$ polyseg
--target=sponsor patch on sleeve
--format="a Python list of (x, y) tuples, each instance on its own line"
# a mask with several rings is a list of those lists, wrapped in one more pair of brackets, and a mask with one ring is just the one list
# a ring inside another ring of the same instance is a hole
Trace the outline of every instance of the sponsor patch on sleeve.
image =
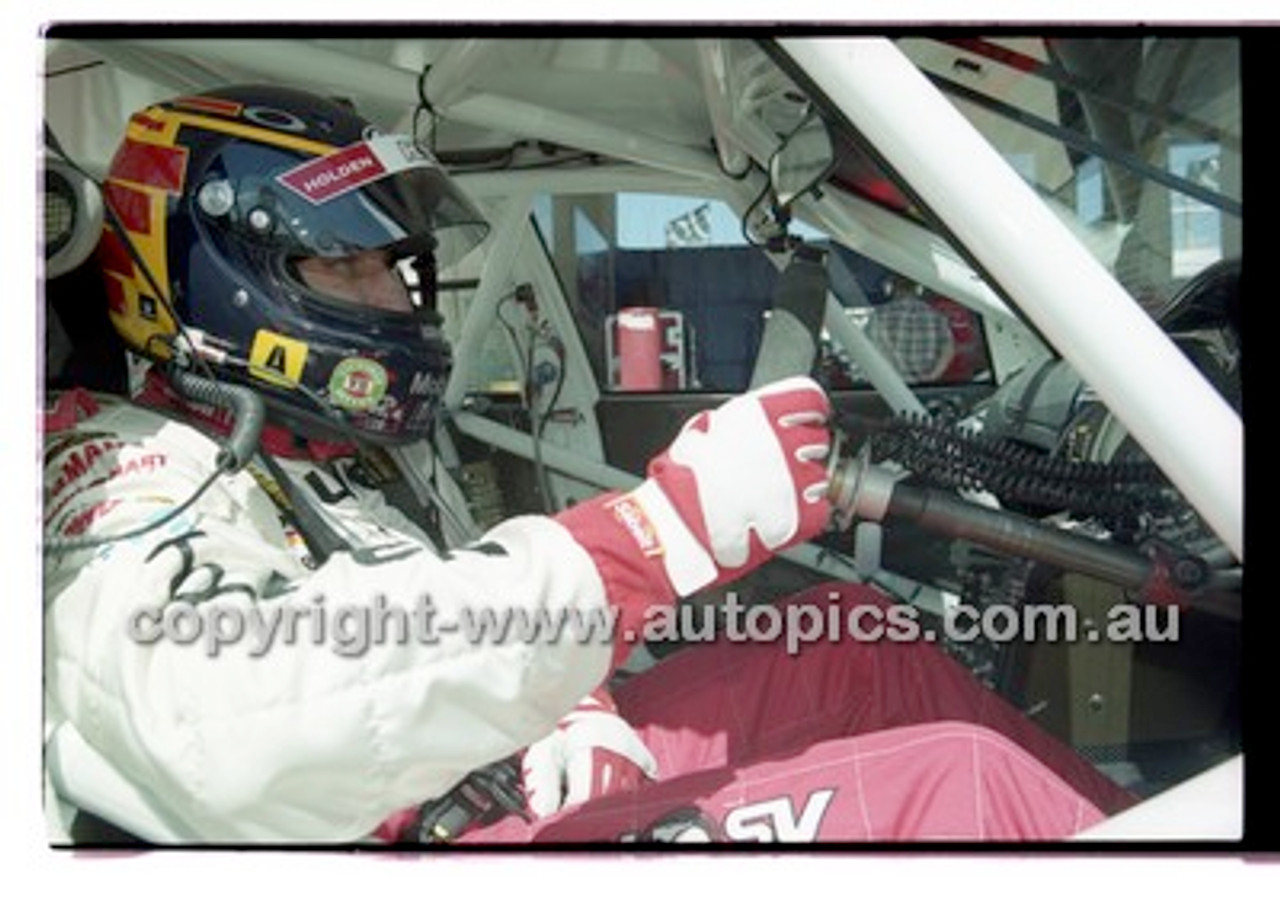
[(632, 494), (622, 495), (608, 503), (607, 507), (636, 543), (645, 557), (662, 556), (664, 549), (656, 529), (642, 505)]

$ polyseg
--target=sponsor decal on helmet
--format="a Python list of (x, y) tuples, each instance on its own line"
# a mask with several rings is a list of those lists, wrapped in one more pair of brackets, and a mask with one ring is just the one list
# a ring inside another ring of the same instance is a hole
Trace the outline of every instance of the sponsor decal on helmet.
[(409, 395), (414, 396), (431, 396), (441, 394), (445, 389), (445, 380), (439, 374), (427, 371), (414, 372), (410, 382)]
[(422, 431), (432, 423), (439, 405), (433, 401), (427, 403), (419, 404), (410, 414), (404, 422), (406, 428), (416, 431)]
[(260, 328), (256, 333), (249, 354), (249, 369), (250, 375), (267, 382), (282, 386), (291, 387), (300, 383), (309, 351), (308, 344), (281, 334)]
[(244, 107), (242, 103), (228, 99), (198, 95), (177, 98), (171, 103), (178, 108), (233, 117), (239, 115)]
[(383, 176), (387, 172), (367, 144), (357, 144), (295, 168), (277, 178), (280, 182), (312, 203), (321, 203)]
[(375, 360), (359, 357), (343, 359), (334, 368), (328, 384), (330, 399), (333, 404), (346, 410), (369, 410), (375, 407), (385, 395), (388, 384), (388, 376), (384, 367)]
[(305, 121), (296, 115), (287, 111), (265, 106), (250, 106), (244, 108), (241, 113), (242, 117), (258, 125), (282, 131), (297, 133), (304, 133), (308, 129)]
[(392, 435), (401, 432), (404, 426), (406, 410), (392, 397), (387, 397), (384, 403), (369, 411), (360, 412), (359, 427), (364, 431), (372, 433)]
[(434, 161), (409, 140), (399, 136), (378, 136), (343, 148), (295, 167), (276, 177), (279, 182), (313, 204), (320, 204), (388, 175), (413, 168), (435, 166)]

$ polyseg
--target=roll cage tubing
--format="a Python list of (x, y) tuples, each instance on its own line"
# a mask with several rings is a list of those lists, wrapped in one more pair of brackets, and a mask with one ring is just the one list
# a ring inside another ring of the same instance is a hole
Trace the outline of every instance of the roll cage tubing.
[[(1127, 293), (1052, 214), (995, 151), (891, 41), (883, 38), (792, 37), (758, 41), (797, 83), (841, 115), (879, 160), (893, 161), (887, 171), (905, 185), (933, 225), (982, 276), (995, 295), (1014, 304), (1026, 325), (1072, 364), (1236, 556), (1243, 562), (1243, 427), (1240, 419)], [(629, 161), (641, 157), (667, 171), (698, 179), (715, 179), (719, 171), (713, 155), (650, 139), (641, 154), (635, 136), (604, 127), (591, 130), (596, 149)], [(358, 62), (322, 47), (307, 50), (356, 90), (413, 95), (417, 74), (367, 61)], [(231, 41), (211, 41), (202, 51), (223, 62), (285, 70), (295, 61), (295, 49), (286, 41)], [(484, 96), (462, 98), (449, 112), (460, 121), (490, 122), (496, 100)], [(550, 137), (585, 126), (576, 116), (538, 117), (538, 133)], [(143, 40), (140, 45), (181, 51), (181, 42)], [(437, 76), (443, 84), (454, 67), (442, 65)], [(1194, 424), (1196, 440), (1186, 440), (1188, 423)], [(476, 49), (468, 44), (462, 57), (473, 57)], [(513, 112), (512, 104), (501, 105), (504, 116)], [(1143, 359), (1142, 369), (1131, 366), (1133, 359)]]
[[(826, 38), (805, 37), (763, 42), (767, 52), (814, 97), (822, 97), (907, 190), (926, 216), (975, 267), (1078, 372), (1243, 564), (1243, 424), (1237, 414), (1116, 279), (1075, 238), (970, 123), (890, 40), (876, 37)], [(1188, 440), (1189, 424), (1193, 424), (1195, 440)]]

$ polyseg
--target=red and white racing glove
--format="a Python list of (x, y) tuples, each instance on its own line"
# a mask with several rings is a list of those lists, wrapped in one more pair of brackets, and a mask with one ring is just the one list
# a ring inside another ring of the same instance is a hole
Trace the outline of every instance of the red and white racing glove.
[(527, 748), (522, 758), (523, 787), (529, 812), (536, 818), (546, 817), (566, 807), (608, 794), (636, 788), (658, 775), (656, 761), (635, 731), (618, 715), (612, 699), (604, 689), (598, 689), (561, 719), (552, 733)]
[(792, 377), (758, 388), (690, 419), (669, 448), (649, 464), (648, 479), (631, 492), (605, 494), (556, 516), (593, 558), (613, 604), (622, 611), (624, 626), (636, 609), (690, 595), (709, 586), (728, 583), (760, 565), (778, 551), (816, 536), (830, 517), (825, 460), (830, 450), (829, 401), (820, 387), (808, 377)]

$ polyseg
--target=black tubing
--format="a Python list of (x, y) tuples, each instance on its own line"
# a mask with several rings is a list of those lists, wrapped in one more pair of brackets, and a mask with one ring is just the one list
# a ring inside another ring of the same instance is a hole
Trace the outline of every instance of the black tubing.
[(934, 487), (963, 491), (989, 491), (1006, 503), (1019, 503), (1127, 522), (1143, 511), (1165, 512), (1175, 503), (1162, 472), (1150, 461), (1075, 461), (1041, 454), (1037, 451), (966, 430), (954, 423), (905, 414), (871, 424), (846, 422), (846, 430), (868, 429), (871, 462), (892, 460)]
[(894, 486), (888, 505), (886, 520), (896, 518), (911, 520), (925, 528), (953, 538), (966, 539), (989, 548), (1095, 577), (1125, 588), (1141, 589), (1147, 586), (1153, 572), (1153, 562), (1136, 551), (1068, 532), (1006, 510), (996, 510), (963, 500), (948, 492), (898, 483)]

